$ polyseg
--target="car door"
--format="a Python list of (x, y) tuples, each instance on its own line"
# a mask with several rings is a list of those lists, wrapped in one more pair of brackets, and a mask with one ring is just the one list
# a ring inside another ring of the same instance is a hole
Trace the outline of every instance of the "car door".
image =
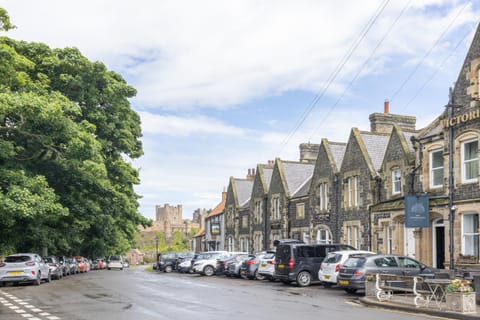
[(402, 274), (404, 275), (413, 276), (420, 274), (422, 270), (421, 265), (417, 261), (406, 256), (400, 256), (402, 257), (397, 257), (399, 262), (399, 264), (402, 270)]

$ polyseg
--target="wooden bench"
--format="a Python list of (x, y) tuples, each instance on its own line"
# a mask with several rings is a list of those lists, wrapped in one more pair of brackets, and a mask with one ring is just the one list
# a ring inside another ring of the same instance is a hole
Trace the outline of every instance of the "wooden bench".
[(431, 293), (428, 286), (424, 285), (423, 278), (416, 276), (410, 276), (386, 274), (376, 274), (376, 296), (379, 301), (385, 301), (391, 299), (395, 292), (401, 292), (407, 294), (413, 294), (414, 303), (416, 307), (422, 306), (426, 306), (429, 304)]

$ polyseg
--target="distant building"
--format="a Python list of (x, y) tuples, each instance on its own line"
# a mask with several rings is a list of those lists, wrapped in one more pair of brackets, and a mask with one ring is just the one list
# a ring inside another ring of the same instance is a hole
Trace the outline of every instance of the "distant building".
[[(183, 209), (182, 205), (172, 206), (166, 203), (164, 206), (156, 205), (156, 219), (151, 227), (146, 228), (140, 227), (140, 231), (148, 233), (153, 232), (162, 232), (164, 235), (167, 242), (172, 239), (175, 232), (179, 231), (186, 235), (194, 228), (199, 229), (201, 226), (201, 221), (202, 213), (200, 209), (196, 210), (194, 214), (195, 219), (183, 219)], [(203, 216), (204, 218), (206, 215), (206, 210)]]

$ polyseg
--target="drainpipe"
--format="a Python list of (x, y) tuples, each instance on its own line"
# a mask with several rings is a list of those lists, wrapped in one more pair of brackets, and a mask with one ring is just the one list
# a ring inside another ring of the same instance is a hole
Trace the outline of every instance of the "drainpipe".
[[(453, 196), (454, 180), (453, 169), (454, 165), (453, 160), (453, 153), (454, 149), (453, 142), (453, 126), (449, 126), (448, 137), (449, 159), (449, 178), (448, 182), (449, 216), (449, 261), (449, 269), (454, 271), (454, 231), (455, 209)], [(450, 88), (449, 97), (449, 104), (447, 105), (448, 111), (448, 117), (451, 118), (453, 117), (453, 97), (452, 88)]]

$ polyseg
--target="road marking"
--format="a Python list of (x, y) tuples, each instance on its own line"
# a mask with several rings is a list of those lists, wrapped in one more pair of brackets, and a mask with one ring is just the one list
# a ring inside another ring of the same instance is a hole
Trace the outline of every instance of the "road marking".
[[(0, 294), (4, 296), (0, 296), (0, 302), (3, 306), (7, 307), (24, 318), (30, 320), (61, 320), (61, 318), (50, 314), (50, 313), (42, 311), (43, 310), (32, 305), (27, 302), (29, 299), (26, 300), (20, 299), (11, 294), (9, 294), (0, 290)], [(36, 313), (36, 315), (29, 313), (28, 312)], [(27, 310), (22, 309), (26, 308)]]

